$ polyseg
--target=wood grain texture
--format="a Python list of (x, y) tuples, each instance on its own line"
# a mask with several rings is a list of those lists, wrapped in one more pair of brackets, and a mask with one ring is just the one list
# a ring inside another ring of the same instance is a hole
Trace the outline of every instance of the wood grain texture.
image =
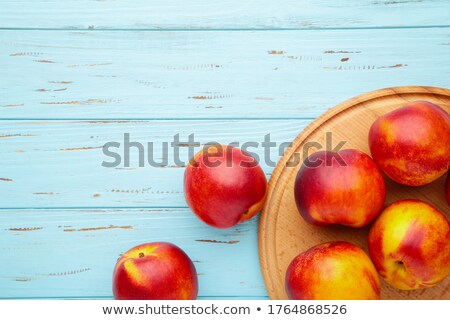
[[(403, 106), (408, 102), (419, 100), (425, 100), (433, 102), (450, 112), (450, 90), (446, 89), (419, 87), (402, 87), (376, 91), (352, 99), (340, 104), (317, 119), (301, 132), (293, 142), (292, 148), (288, 149), (273, 172), (269, 185), (268, 197), (259, 224), (259, 244), (261, 267), (269, 296), (273, 299), (286, 299), (285, 284), (285, 273), (288, 265), (296, 255), (315, 245), (329, 241), (347, 241), (357, 244), (367, 252), (367, 237), (368, 227), (357, 229), (339, 226), (323, 228), (311, 225), (301, 218), (296, 206), (293, 192), (295, 177), (306, 155), (303, 148), (307, 142), (317, 142), (325, 146), (326, 132), (331, 132), (335, 142), (346, 141), (344, 148), (357, 148), (370, 155), (368, 144), (368, 134), (371, 124), (381, 115)], [(414, 188), (398, 185), (386, 177), (387, 193), (386, 205), (401, 199), (415, 198), (431, 203), (450, 219), (450, 211), (444, 197), (444, 186), (445, 176), (437, 181), (425, 186)], [(404, 291), (397, 290), (382, 281), (382, 299), (450, 299), (450, 278), (447, 279), (435, 287), (424, 290)], [(288, 162), (293, 163), (294, 159), (298, 159), (296, 166), (287, 165)], [(306, 150), (310, 154), (314, 149)]]
[(291, 31), (229, 32), (111, 32), (45, 31), (0, 31), (0, 119), (139, 119), (254, 118), (306, 118), (316, 117), (339, 101), (343, 101), (353, 96), (384, 87), (415, 84), (448, 87), (449, 83), (450, 62), (449, 27), (432, 29)]
[(256, 245), (257, 241), (257, 218), (230, 229), (222, 230), (211, 228), (199, 220), (187, 209), (158, 208), (154, 209), (38, 210), (0, 210), (0, 262), (3, 267), (0, 276), (0, 298), (69, 298), (90, 297), (112, 298), (112, 273), (115, 264), (120, 255), (135, 245), (155, 241), (167, 241), (177, 244), (191, 257), (199, 275), (199, 298), (218, 297), (229, 298), (239, 296), (264, 298), (266, 295), (258, 264)]
[(350, 0), (338, 1), (318, 0), (314, 1), (302, 0), (253, 0), (247, 1), (231, 0), (225, 1), (213, 0), (209, 1), (199, 0), (135, 0), (131, 2), (122, 0), (115, 1), (69, 0), (26, 0), (22, 1), (8, 0), (0, 0), (0, 28), (59, 28), (82, 29), (159, 29), (164, 28), (202, 29), (221, 28), (231, 29), (242, 28), (309, 28), (421, 26), (449, 24), (447, 13), (450, 9), (449, 1), (443, 0), (431, 0), (427, 1), (415, 0), (387, 1), (383, 0)]
[[(289, 144), (298, 132), (304, 128), (310, 121), (306, 120), (248, 121), (238, 120), (233, 121), (207, 120), (186, 121), (0, 121), (0, 179), (0, 207), (6, 208), (91, 207), (133, 207), (186, 206), (183, 194), (183, 185), (184, 165), (190, 160), (188, 136), (194, 134), (194, 140), (201, 145), (191, 147), (192, 155), (203, 148), (204, 144), (215, 141), (224, 144), (239, 142), (241, 146), (247, 142), (259, 143), (256, 147), (247, 150), (256, 153), (264, 170), (269, 176), (284, 150), (279, 148), (282, 143)], [(114, 168), (101, 166), (103, 161), (110, 162), (114, 160), (103, 153), (103, 145), (111, 140), (121, 144), (120, 148), (109, 149), (121, 155), (121, 164)], [(130, 141), (140, 143), (145, 147), (142, 153), (135, 147), (130, 148), (130, 164), (125, 168), (124, 134), (130, 134)], [(262, 143), (267, 134), (271, 135), (271, 140), (278, 145), (269, 149), (266, 156)], [(175, 149), (170, 146), (176, 134), (179, 134), (179, 157), (175, 157)], [(149, 151), (154, 164), (150, 165), (147, 160)], [(139, 164), (140, 154), (144, 157), (143, 168)], [(163, 152), (163, 143), (168, 144), (167, 153)], [(154, 151), (149, 147), (147, 143), (152, 143)]]

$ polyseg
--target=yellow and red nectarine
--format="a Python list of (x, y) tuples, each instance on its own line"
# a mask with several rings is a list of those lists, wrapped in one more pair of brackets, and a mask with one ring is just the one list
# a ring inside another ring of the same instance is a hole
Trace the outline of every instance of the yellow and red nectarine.
[(285, 281), (286, 291), (290, 299), (303, 300), (372, 300), (380, 298), (380, 284), (377, 272), (372, 262), (367, 254), (360, 248), (352, 243), (336, 241), (334, 242), (329, 242), (315, 246), (294, 258), (287, 269)]
[(450, 274), (450, 224), (446, 217), (434, 207), (428, 203), (417, 200), (400, 200), (387, 207), (380, 215), (371, 227), (368, 238), (370, 255), (381, 277), (396, 288), (408, 290), (431, 287), (441, 281)]

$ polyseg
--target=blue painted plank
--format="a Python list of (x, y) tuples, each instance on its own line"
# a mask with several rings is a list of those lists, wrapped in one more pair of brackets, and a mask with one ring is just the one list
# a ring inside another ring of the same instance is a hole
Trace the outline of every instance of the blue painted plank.
[(425, 85), (449, 87), (450, 58), (449, 27), (428, 29), (377, 30), (359, 30), (228, 32), (135, 32), (25, 31), (0, 31), (0, 119), (124, 119), (271, 118), (314, 118), (337, 103), (359, 94), (384, 87), (406, 85)]
[(120, 254), (138, 244), (155, 241), (169, 241), (181, 247), (193, 260), (199, 275), (199, 298), (217, 297), (263, 298), (267, 297), (260, 271), (257, 248), (257, 222), (256, 218), (227, 230), (221, 230), (210, 227), (201, 222), (187, 209), (160, 208), (151, 210), (141, 209), (110, 210), (106, 209), (88, 210), (0, 210), (0, 262), (2, 266), (0, 277), (0, 298), (90, 298), (94, 297), (112, 298), (111, 280), (113, 268)]
[[(306, 120), (248, 121), (241, 120), (229, 121), (209, 120), (211, 121), (0, 121), (0, 204), (1, 208), (110, 207), (135, 207), (186, 206), (183, 194), (183, 183), (184, 167), (190, 159), (187, 141), (190, 134), (194, 134), (194, 140), (202, 145), (192, 147), (192, 155), (201, 149), (205, 143), (217, 141), (224, 144), (239, 142), (241, 147), (246, 142), (258, 143), (257, 148), (247, 149), (257, 155), (263, 169), (269, 176), (278, 160), (283, 153), (282, 142), (285, 148), (310, 121)], [(121, 143), (120, 149), (109, 149), (121, 155), (121, 164), (115, 168), (103, 167), (102, 162), (113, 162), (113, 158), (105, 155), (102, 148), (104, 144), (111, 141)], [(139, 167), (139, 151), (137, 147), (130, 148), (130, 161), (129, 168), (125, 168), (124, 133), (130, 133), (130, 141), (141, 143), (143, 147), (144, 167)], [(262, 143), (268, 133), (277, 146), (268, 149), (269, 158), (265, 153)], [(148, 143), (152, 143), (154, 149), (150, 156), (157, 163), (152, 166), (147, 162)], [(169, 147), (179, 133), (179, 157), (175, 156), (176, 149)], [(163, 143), (168, 143), (167, 154), (163, 153)], [(176, 163), (178, 157), (182, 163)]]
[(233, 28), (315, 28), (407, 26), (448, 24), (448, 13), (450, 9), (450, 3), (445, 0), (418, 1), (414, 0), (391, 1), (383, 0), (343, 0), (339, 1), (319, 0), (312, 1), (304, 0), (282, 0), (276, 1), (268, 0), (248, 1), (230, 0), (226, 1), (214, 0), (207, 1), (203, 0), (136, 0), (132, 1), (44, 0), (0, 0), (0, 28), (54, 28), (101, 29), (120, 28), (143, 29), (180, 28), (192, 29)]

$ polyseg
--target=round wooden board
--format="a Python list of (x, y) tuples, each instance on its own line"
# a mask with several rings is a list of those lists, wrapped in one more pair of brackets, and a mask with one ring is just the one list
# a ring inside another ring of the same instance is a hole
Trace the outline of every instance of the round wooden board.
[[(329, 110), (313, 122), (297, 137), (276, 166), (269, 183), (268, 198), (260, 217), (259, 226), (259, 256), (263, 276), (270, 299), (287, 299), (285, 288), (285, 272), (292, 259), (298, 254), (320, 243), (337, 240), (349, 241), (361, 247), (367, 252), (367, 239), (368, 227), (356, 229), (341, 226), (323, 227), (312, 226), (302, 219), (296, 207), (293, 191), (295, 178), (303, 160), (303, 153), (310, 143), (305, 147), (306, 142), (317, 142), (325, 146), (326, 136), (331, 134), (333, 149), (340, 141), (346, 141), (344, 148), (357, 148), (370, 155), (368, 144), (368, 132), (371, 124), (380, 116), (415, 100), (426, 100), (437, 104), (450, 113), (450, 90), (440, 88), (416, 87), (400, 87), (384, 89), (368, 93), (346, 101)], [(445, 176), (426, 186), (414, 188), (398, 185), (386, 177), (387, 191), (386, 205), (400, 199), (412, 198), (424, 200), (433, 204), (450, 219), (450, 209), (444, 198), (444, 188)], [(450, 299), (450, 276), (441, 283), (425, 290), (405, 291), (397, 290), (383, 281), (381, 299)], [(316, 150), (309, 148), (309, 155)], [(286, 166), (287, 163), (295, 165)]]

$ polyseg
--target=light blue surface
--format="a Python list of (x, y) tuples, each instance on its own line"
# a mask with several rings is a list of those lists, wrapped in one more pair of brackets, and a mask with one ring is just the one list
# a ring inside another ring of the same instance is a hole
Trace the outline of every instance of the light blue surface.
[(163, 32), (135, 31), (0, 31), (2, 77), (0, 81), (0, 119), (139, 119), (296, 118), (314, 118), (330, 107), (355, 95), (385, 87), (416, 84), (440, 86), (448, 86), (449, 59), (448, 28), (422, 28), (416, 29), (312, 30), (280, 31), (167, 31)]
[[(194, 261), (199, 274), (200, 298), (267, 298), (259, 266), (257, 242), (257, 218), (225, 231), (205, 226), (187, 208), (182, 191), (183, 167), (175, 164), (171, 152), (167, 164), (159, 168), (137, 168), (135, 161), (130, 168), (103, 168), (100, 163), (105, 160), (101, 147), (106, 141), (122, 141), (124, 133), (130, 133), (133, 141), (154, 142), (157, 159), (162, 157), (160, 147), (165, 140), (170, 143), (177, 132), (184, 141), (192, 132), (201, 144), (214, 140), (222, 143), (255, 141), (261, 143), (267, 133), (276, 143), (289, 142), (317, 116), (336, 104), (361, 93), (390, 86), (419, 85), (450, 87), (449, 1), (308, 1), (304, 0), (218, 1), (191, 0), (187, 1), (8, 1), (0, 1), (0, 298), (112, 298), (111, 277), (114, 264), (119, 255), (134, 245), (150, 241), (171, 241), (183, 248)], [(274, 167), (262, 162), (268, 179)], [(270, 154), (273, 161), (280, 159), (279, 150), (273, 149)], [(188, 160), (187, 147), (181, 147), (181, 159)], [(254, 151), (262, 158), (264, 150), (260, 147)]]
[(150, 30), (171, 29), (227, 29), (258, 28), (262, 29), (273, 28), (320, 28), (397, 27), (448, 25), (448, 0), (358, 0), (342, 0), (338, 1), (328, 0), (225, 0), (151, 0), (117, 0), (113, 1), (73, 0), (0, 0), (0, 27), (9, 28), (104, 29), (146, 29)]

